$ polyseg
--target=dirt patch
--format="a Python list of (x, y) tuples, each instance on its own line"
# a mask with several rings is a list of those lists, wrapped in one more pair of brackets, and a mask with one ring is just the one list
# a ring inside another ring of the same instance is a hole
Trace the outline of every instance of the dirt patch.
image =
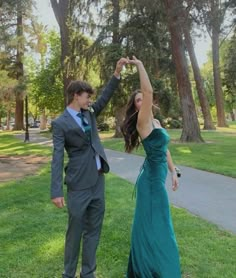
[(48, 162), (50, 158), (48, 157), (30, 155), (28, 156), (0, 156), (0, 182), (10, 181), (13, 180), (17, 179), (22, 178), (28, 175), (32, 175), (44, 164)]

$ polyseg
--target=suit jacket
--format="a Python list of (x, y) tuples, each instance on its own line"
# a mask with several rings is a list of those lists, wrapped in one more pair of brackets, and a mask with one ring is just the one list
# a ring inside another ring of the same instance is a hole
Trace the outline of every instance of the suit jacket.
[(84, 114), (87, 119), (89, 124), (91, 127), (91, 140), (89, 141), (86, 135), (67, 110), (52, 122), (53, 138), (53, 147), (54, 145), (51, 167), (51, 198), (62, 197), (63, 195), (63, 179), (64, 157), (64, 149), (65, 149), (70, 160), (65, 168), (65, 182), (68, 188), (72, 190), (78, 190), (88, 188), (94, 186), (97, 180), (98, 176), (96, 161), (95, 157), (96, 153), (100, 156), (102, 166), (102, 170), (106, 173), (109, 172), (109, 167), (105, 153), (100, 141), (97, 129), (96, 118), (106, 105), (112, 96), (119, 83), (119, 79), (113, 76), (110, 81), (104, 89), (101, 95), (92, 106), (94, 111), (93, 113), (88, 110), (84, 110)]

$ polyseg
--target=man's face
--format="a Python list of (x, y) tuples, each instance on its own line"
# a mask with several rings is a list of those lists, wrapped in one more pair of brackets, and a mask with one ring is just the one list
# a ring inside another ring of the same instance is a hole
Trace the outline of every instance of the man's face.
[(90, 94), (86, 92), (83, 92), (79, 95), (75, 94), (74, 99), (74, 100), (79, 107), (85, 110), (87, 110), (91, 101), (90, 98), (91, 100), (91, 96)]

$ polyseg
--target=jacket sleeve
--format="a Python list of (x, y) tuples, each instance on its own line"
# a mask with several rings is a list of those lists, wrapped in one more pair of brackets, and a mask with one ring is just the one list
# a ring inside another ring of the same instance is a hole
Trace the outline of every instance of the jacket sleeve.
[(62, 197), (63, 197), (63, 177), (64, 157), (64, 144), (65, 140), (64, 133), (62, 129), (58, 124), (57, 122), (52, 122), (53, 140), (53, 153), (51, 165), (51, 198)]
[(97, 100), (92, 106), (96, 115), (97, 117), (105, 107), (113, 95), (118, 86), (120, 82), (120, 79), (117, 78), (113, 75), (111, 79), (103, 90), (101, 95)]

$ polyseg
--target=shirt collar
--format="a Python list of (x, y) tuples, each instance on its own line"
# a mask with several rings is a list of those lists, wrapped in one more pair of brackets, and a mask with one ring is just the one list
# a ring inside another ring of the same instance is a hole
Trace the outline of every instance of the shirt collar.
[(81, 111), (77, 111), (69, 107), (66, 108), (69, 113), (74, 116), (77, 116), (78, 113), (82, 111), (80, 110)]

